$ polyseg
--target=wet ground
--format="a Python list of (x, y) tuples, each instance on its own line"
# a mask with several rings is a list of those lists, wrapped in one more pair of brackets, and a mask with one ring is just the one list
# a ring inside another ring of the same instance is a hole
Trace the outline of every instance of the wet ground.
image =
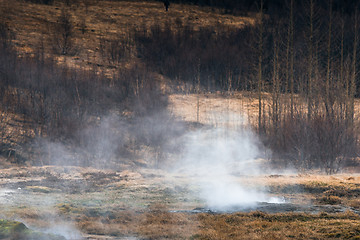
[(246, 212), (245, 213), (256, 211), (273, 214), (278, 213), (301, 213), (316, 214), (324, 212), (327, 213), (343, 213), (347, 211), (350, 211), (360, 215), (360, 211), (354, 208), (340, 205), (304, 205), (289, 203), (274, 203), (260, 202), (255, 205), (251, 207), (236, 206), (232, 206), (226, 209), (201, 208), (196, 208), (192, 210), (188, 211), (173, 211), (176, 212), (203, 213), (221, 214), (228, 213)]

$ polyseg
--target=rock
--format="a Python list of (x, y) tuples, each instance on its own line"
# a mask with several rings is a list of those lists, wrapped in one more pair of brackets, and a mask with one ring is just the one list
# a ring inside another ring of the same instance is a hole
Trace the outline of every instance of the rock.
[(0, 239), (8, 239), (29, 240), (67, 240), (63, 237), (58, 235), (41, 233), (41, 232), (34, 231), (26, 227), (23, 223), (16, 221), (12, 221), (8, 220), (0, 219)]

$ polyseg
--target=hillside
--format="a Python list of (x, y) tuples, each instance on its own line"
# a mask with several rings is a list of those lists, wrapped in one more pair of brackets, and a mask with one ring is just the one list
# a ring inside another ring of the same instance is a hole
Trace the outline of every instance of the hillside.
[[(134, 36), (140, 32), (151, 32), (154, 26), (179, 32), (188, 29), (194, 33), (203, 27), (226, 33), (229, 29), (240, 29), (255, 22), (252, 18), (223, 14), (215, 9), (189, 5), (171, 4), (170, 12), (166, 12), (162, 3), (153, 1), (72, 1), (68, 4), (58, 0), (50, 4), (40, 4), (29, 1), (1, 1), (0, 8), (2, 23), (2, 39), (5, 54), (2, 63), (5, 83), (10, 85), (4, 88), (3, 117), (1, 121), (4, 130), (2, 134), (3, 144), (3, 154), (12, 161), (23, 162), (28, 158), (33, 158), (33, 150), (23, 150), (28, 148), (33, 149), (33, 139), (54, 137), (61, 138), (57, 129), (61, 126), (65, 127), (60, 134), (72, 142), (79, 137), (72, 136), (76, 125), (79, 132), (96, 117), (100, 119), (109, 114), (106, 109), (113, 111), (121, 111), (125, 117), (144, 113), (136, 113), (136, 111), (148, 111), (150, 115), (152, 110), (146, 110), (137, 105), (150, 105), (146, 98), (138, 103), (133, 98), (143, 91), (148, 92), (152, 81), (161, 82), (161, 92), (172, 92), (168, 77), (147, 67), (138, 51), (139, 45)], [(155, 86), (149, 96), (156, 105), (162, 106)], [(138, 75), (142, 75), (140, 85), (134, 86), (133, 79), (139, 80)], [(70, 85), (65, 79), (69, 74), (73, 76)], [(79, 108), (83, 114), (91, 116), (79, 117)], [(67, 131), (68, 126), (66, 122), (71, 122), (72, 128)], [(35, 84), (24, 85), (24, 81), (33, 82)], [(74, 107), (74, 102), (77, 109), (69, 110), (69, 106)], [(170, 107), (177, 105), (170, 100)], [(174, 115), (181, 116), (181, 109)], [(94, 104), (99, 105), (99, 110), (95, 109)], [(61, 92), (67, 92), (65, 99)], [(102, 100), (104, 94), (109, 96)], [(19, 68), (15, 72), (11, 68)], [(92, 90), (88, 90), (90, 82)], [(79, 85), (86, 88), (79, 89)], [(13, 61), (18, 63), (11, 65)], [(75, 88), (76, 92), (71, 91)]]
[[(76, 1), (68, 6), (60, 1), (55, 1), (52, 5), (38, 4), (27, 1), (1, 1), (1, 8), (2, 16), (8, 24), (14, 35), (14, 44), (21, 54), (35, 54), (43, 50), (46, 56), (55, 56), (59, 62), (65, 62), (72, 67), (93, 68), (103, 71), (112, 71), (117, 68), (126, 66), (136, 60), (136, 48), (135, 43), (130, 43), (131, 55), (121, 64), (110, 64), (101, 54), (101, 42), (112, 40), (128, 38), (134, 31), (157, 24), (164, 25), (169, 23), (172, 29), (181, 28), (181, 24), (189, 24), (195, 28), (213, 26), (221, 26), (221, 28), (240, 28), (247, 24), (253, 24), (253, 18), (220, 14), (204, 7), (176, 4), (171, 4), (170, 12), (165, 12), (162, 2), (147, 1)], [(64, 8), (70, 15), (69, 19), (73, 30), (74, 49), (71, 56), (57, 55), (53, 48), (56, 43), (53, 38), (58, 36), (53, 26), (58, 22)]]
[[(270, 11), (270, 2), (252, 12), (240, 16), (227, 9), (196, 5), (171, 3), (168, 13), (160, 1), (49, 1), (35, 1), (1, 1), (1, 89), (3, 117), (2, 154), (8, 158), (15, 156), (13, 161), (23, 163), (32, 158), (32, 164), (57, 164), (47, 144), (66, 144), (60, 148), (68, 154), (63, 163), (88, 166), (100, 156), (108, 167), (121, 163), (136, 161), (143, 165), (144, 155), (151, 160), (146, 163), (157, 167), (178, 154), (176, 146), (182, 135), (195, 126), (236, 126), (249, 123), (264, 147), (272, 152), (272, 160), (281, 165), (288, 164), (300, 169), (320, 168), (329, 173), (337, 172), (342, 167), (355, 164), (358, 154), (358, 100), (360, 85), (358, 73), (358, 19), (355, 11), (344, 11), (334, 3), (317, 2), (314, 6), (289, 3), (275, 11)], [(112, 142), (104, 149), (102, 140)], [(98, 135), (106, 139), (98, 140), (91, 135)], [(317, 16), (311, 17), (315, 8)]]

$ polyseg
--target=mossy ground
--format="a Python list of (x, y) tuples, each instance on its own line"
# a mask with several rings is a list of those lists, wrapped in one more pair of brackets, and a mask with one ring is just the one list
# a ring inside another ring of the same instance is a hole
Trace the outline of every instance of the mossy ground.
[(42, 233), (37, 231), (32, 230), (28, 228), (22, 223), (21, 222), (8, 220), (0, 219), (0, 239), (4, 239), (33, 240), (65, 240), (65, 238), (61, 236), (58, 235)]

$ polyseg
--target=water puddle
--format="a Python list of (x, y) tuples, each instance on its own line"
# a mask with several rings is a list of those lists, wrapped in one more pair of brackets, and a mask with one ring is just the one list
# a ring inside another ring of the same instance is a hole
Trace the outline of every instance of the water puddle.
[(304, 213), (315, 214), (323, 212), (328, 213), (342, 213), (348, 211), (350, 211), (356, 214), (360, 215), (360, 211), (353, 209), (353, 208), (340, 205), (305, 205), (295, 204), (287, 202), (279, 203), (263, 202), (259, 202), (252, 206), (238, 206), (236, 205), (225, 208), (218, 209), (214, 208), (201, 207), (190, 210), (183, 210), (171, 211), (173, 212), (198, 213), (210, 213), (215, 214), (243, 212), (247, 213), (248, 212), (259, 211), (272, 214), (277, 213), (293, 213), (295, 212), (300, 213)]

